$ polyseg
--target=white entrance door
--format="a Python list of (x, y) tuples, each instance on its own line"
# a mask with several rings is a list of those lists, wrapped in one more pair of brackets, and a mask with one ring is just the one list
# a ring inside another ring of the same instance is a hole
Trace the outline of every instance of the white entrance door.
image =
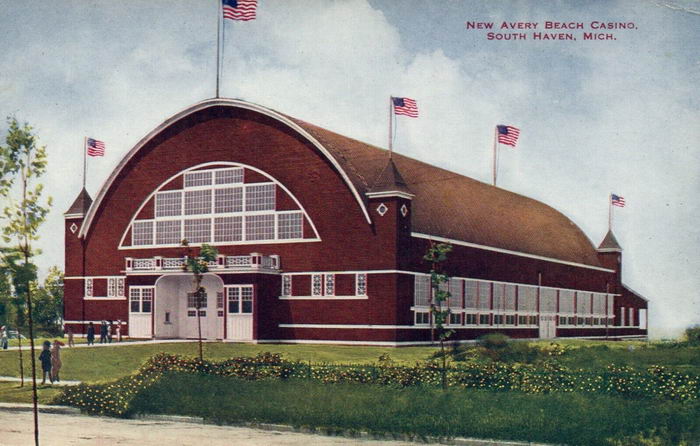
[(552, 314), (542, 314), (539, 318), (539, 337), (543, 339), (550, 339), (556, 337), (556, 315)]
[(227, 339), (238, 341), (249, 341), (253, 340), (253, 285), (242, 285), (238, 286), (229, 286), (225, 288), (228, 306), (227, 309)]
[(145, 287), (131, 286), (129, 289), (129, 310), (128, 333), (131, 338), (152, 338), (152, 316), (154, 287)]
[[(201, 325), (201, 336), (203, 339), (207, 339), (209, 330), (208, 330), (211, 311), (217, 311), (209, 306), (209, 301), (211, 298), (207, 292), (202, 300), (201, 307), (198, 311), (195, 304), (196, 300), (193, 292), (188, 292), (186, 302), (187, 306), (185, 315), (184, 334), (183, 332), (185, 338), (199, 338), (199, 325)], [(199, 320), (197, 318), (199, 312)]]

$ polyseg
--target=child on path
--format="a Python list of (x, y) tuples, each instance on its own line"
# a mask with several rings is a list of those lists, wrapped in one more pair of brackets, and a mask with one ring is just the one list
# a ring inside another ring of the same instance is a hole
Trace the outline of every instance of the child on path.
[(53, 383), (53, 378), (51, 372), (52, 363), (51, 358), (51, 350), (50, 352), (51, 345), (50, 341), (44, 341), (43, 345), (43, 349), (39, 357), (40, 362), (41, 360), (42, 372), (42, 385), (44, 385), (48, 376), (51, 383)]
[(56, 339), (53, 344), (53, 348), (51, 349), (50, 358), (51, 363), (50, 367), (51, 375), (51, 381), (54, 382), (54, 381), (59, 382), (60, 380), (59, 373), (62, 366), (60, 354), (61, 345), (62, 346), (66, 345)]
[(95, 328), (93, 322), (89, 322), (88, 328), (87, 331), (87, 344), (90, 345), (94, 345), (95, 333)]
[(75, 345), (73, 332), (71, 328), (68, 328), (66, 334), (67, 334), (68, 342), (68, 346), (70, 347), (74, 347)]

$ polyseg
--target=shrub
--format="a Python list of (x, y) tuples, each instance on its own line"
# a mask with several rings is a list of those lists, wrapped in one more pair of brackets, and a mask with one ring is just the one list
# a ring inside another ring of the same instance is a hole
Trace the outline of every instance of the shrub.
[(689, 345), (696, 346), (700, 346), (700, 325), (696, 325), (686, 329), (684, 335), (684, 339)]

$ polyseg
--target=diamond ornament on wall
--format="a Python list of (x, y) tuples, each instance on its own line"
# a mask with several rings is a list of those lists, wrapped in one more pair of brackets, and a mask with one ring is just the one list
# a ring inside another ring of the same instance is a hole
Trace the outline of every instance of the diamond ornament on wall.
[(77, 232), (78, 227), (74, 222), (69, 228), (72, 233), (75, 234), (76, 230)]
[(408, 209), (406, 205), (404, 203), (400, 209), (400, 211), (403, 217), (406, 217), (408, 214)]
[(388, 212), (388, 207), (383, 203), (382, 203), (377, 207), (376, 211), (380, 214), (378, 215), (383, 216)]

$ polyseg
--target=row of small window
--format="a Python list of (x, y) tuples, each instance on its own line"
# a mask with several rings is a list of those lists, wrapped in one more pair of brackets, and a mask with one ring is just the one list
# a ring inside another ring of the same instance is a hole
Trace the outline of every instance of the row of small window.
[(581, 317), (563, 316), (559, 316), (559, 326), (612, 326), (614, 322), (614, 318), (600, 317)]
[[(314, 297), (329, 296), (335, 296), (335, 282), (336, 284), (335, 274), (311, 274), (311, 286), (310, 295)], [(367, 296), (367, 273), (357, 273), (355, 276), (355, 296)], [(281, 296), (286, 297), (292, 296), (292, 285), (293, 275), (282, 275), (282, 283)]]
[(155, 201), (155, 218), (186, 215), (215, 214), (226, 213), (249, 212), (275, 210), (276, 206), (276, 187), (274, 183), (264, 183), (262, 184), (252, 184), (244, 186), (209, 189), (201, 189), (181, 191), (166, 191), (157, 193)]
[(303, 214), (299, 212), (285, 212), (283, 213), (223, 217), (177, 220), (149, 221), (135, 221), (133, 225), (132, 240), (132, 246), (157, 245), (167, 245), (180, 244), (183, 238), (192, 243), (227, 242), (244, 241), (287, 240), (303, 238)]
[[(442, 290), (450, 293), (447, 303), (450, 308), (460, 308), (476, 310), (490, 310), (534, 312), (538, 310), (543, 313), (585, 313), (606, 314), (612, 314), (613, 306), (613, 296), (602, 293), (597, 293), (523, 285), (499, 283), (467, 279), (451, 278), (448, 283), (442, 285)], [(414, 286), (414, 306), (426, 306), (430, 304), (432, 293), (430, 276), (416, 274)]]
[[(106, 279), (107, 281), (107, 297), (125, 297), (125, 277), (111, 277)], [(94, 297), (94, 278), (86, 278), (84, 282), (84, 297)]]
[[(448, 325), (485, 325), (489, 326), (494, 325), (516, 325), (516, 319), (519, 325), (538, 325), (538, 316), (530, 315), (508, 315), (492, 314), (488, 313), (484, 314), (468, 313), (450, 313)], [(415, 311), (415, 325), (429, 325), (431, 316), (429, 311)]]
[[(463, 325), (462, 321), (464, 320), (464, 325), (516, 325), (516, 318), (519, 326), (529, 325), (534, 326), (538, 325), (538, 316), (534, 315), (514, 315), (462, 313), (450, 313), (449, 318), (449, 325)], [(600, 326), (613, 325), (613, 319), (602, 317), (565, 317), (563, 316), (559, 318), (559, 326)], [(421, 325), (430, 324), (430, 312), (424, 311), (415, 311), (415, 325)]]
[(184, 178), (184, 188), (206, 186), (227, 184), (242, 183), (244, 182), (244, 169), (240, 167), (236, 167), (234, 168), (228, 168), (203, 170), (185, 173)]
[[(228, 302), (228, 314), (252, 314), (253, 310), (253, 286), (233, 286), (225, 288), (226, 297)], [(153, 295), (154, 291), (153, 287), (130, 287), (130, 313), (152, 313)], [(197, 316), (196, 310), (205, 311), (208, 301), (206, 292), (197, 306), (197, 298), (194, 293), (187, 293), (187, 301), (188, 315)], [(218, 292), (216, 305), (218, 316), (223, 316), (224, 302), (224, 292)], [(206, 312), (199, 315), (206, 316)]]

